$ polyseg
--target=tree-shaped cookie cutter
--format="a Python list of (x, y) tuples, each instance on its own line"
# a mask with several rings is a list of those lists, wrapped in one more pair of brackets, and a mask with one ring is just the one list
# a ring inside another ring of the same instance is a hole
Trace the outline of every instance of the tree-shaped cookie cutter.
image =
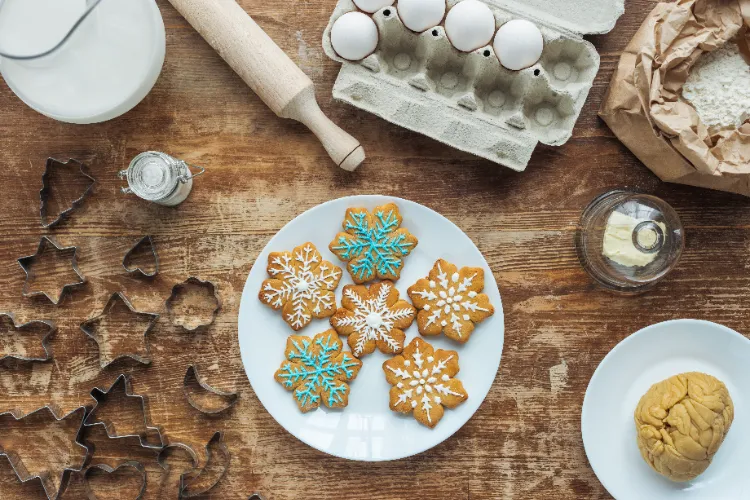
[(88, 477), (91, 472), (95, 470), (100, 470), (108, 474), (112, 474), (121, 469), (129, 468), (133, 469), (141, 475), (142, 481), (140, 490), (134, 500), (141, 500), (146, 491), (147, 483), (147, 474), (145, 468), (140, 462), (134, 461), (128, 461), (120, 464), (116, 467), (111, 467), (105, 464), (97, 464), (89, 466), (83, 474), (84, 484), (85, 489), (88, 500), (98, 500), (98, 498), (89, 485), (89, 481)]
[[(87, 416), (83, 423), (84, 427), (91, 427), (97, 425), (103, 426), (108, 437), (112, 439), (131, 438), (138, 438), (142, 447), (150, 449), (159, 450), (163, 449), (165, 445), (160, 428), (155, 426), (151, 426), (149, 420), (147, 410), (147, 397), (142, 395), (134, 394), (132, 390), (130, 378), (125, 374), (121, 374), (109, 388), (105, 390), (95, 387), (90, 393), (95, 402), (94, 406)], [(110, 392), (119, 385), (124, 385), (124, 397), (139, 400), (141, 409), (143, 416), (143, 424), (144, 428), (143, 432), (136, 434), (118, 435), (113, 429), (113, 423), (96, 419), (96, 412), (99, 406), (105, 403), (108, 399)], [(149, 441), (150, 436), (158, 438), (159, 443), (155, 444)]]
[[(87, 320), (80, 324), (80, 329), (90, 338), (95, 341), (101, 350), (101, 345), (95, 330), (94, 325), (107, 315), (116, 302), (120, 302), (124, 304), (133, 315), (137, 316), (150, 318), (149, 324), (143, 334), (144, 339), (151, 330), (160, 316), (159, 314), (142, 312), (136, 310), (126, 296), (121, 292), (116, 292), (111, 295), (102, 312), (98, 315)], [(102, 369), (120, 359), (129, 358), (143, 364), (150, 364), (151, 360), (136, 353), (125, 353), (117, 356), (108, 362), (100, 361), (100, 365)], [(146, 351), (149, 352), (148, 344), (146, 342)]]
[[(147, 278), (153, 278), (159, 273), (159, 260), (155, 244), (151, 235), (149, 235), (144, 237), (128, 250), (123, 259), (122, 264), (125, 271), (130, 274)], [(130, 259), (134, 253), (148, 244), (151, 253), (154, 259), (154, 272), (148, 272), (137, 266), (135, 267), (130, 266)]]
[(0, 353), (0, 361), (7, 359), (12, 359), (30, 362), (43, 362), (48, 361), (53, 357), (49, 347), (48, 342), (50, 338), (57, 330), (55, 323), (44, 320), (36, 320), (21, 324), (16, 323), (14, 315), (11, 313), (0, 312), (0, 326), (4, 322), (13, 328), (17, 332), (22, 332), (26, 330), (30, 330), (37, 326), (42, 326), (48, 330), (40, 342), (45, 353), (45, 357), (19, 355), (19, 354)]
[[(38, 296), (44, 296), (55, 305), (59, 304), (66, 292), (72, 288), (80, 286), (86, 283), (86, 278), (79, 270), (77, 262), (77, 247), (62, 247), (50, 238), (46, 236), (42, 236), (39, 244), (36, 253), (28, 256), (16, 259), (26, 274), (26, 279), (23, 286), (22, 295), (28, 298)], [(62, 253), (72, 251), (71, 265), (79, 280), (75, 282), (67, 283), (62, 286), (59, 296), (56, 300), (44, 291), (29, 292), (29, 280), (33, 277), (31, 267), (34, 261), (40, 257), (50, 245), (58, 252)]]
[[(190, 365), (187, 370), (184, 378), (183, 389), (184, 394), (189, 404), (194, 408), (202, 413), (209, 415), (215, 415), (223, 412), (235, 405), (239, 398), (238, 394), (220, 391), (212, 387), (203, 381), (200, 376), (195, 365)], [(190, 388), (195, 386), (193, 385), (197, 384), (217, 403), (213, 404), (208, 404), (204, 401), (194, 396)]]
[(0, 456), (6, 456), (9, 461), (14, 472), (19, 480), (23, 483), (38, 479), (40, 480), (48, 500), (54, 500), (58, 499), (67, 486), (67, 481), (71, 472), (82, 472), (92, 453), (91, 449), (83, 443), (82, 437), (87, 408), (82, 406), (60, 417), (58, 417), (54, 409), (50, 406), (45, 406), (26, 415), (19, 417), (13, 412), (0, 413), (0, 422), (6, 416), (11, 416), (15, 421), (20, 421), (40, 412), (46, 411), (58, 422), (66, 419), (80, 412), (81, 425), (76, 435), (75, 444), (86, 450), (86, 455), (80, 466), (63, 468), (61, 477), (59, 490), (55, 490), (54, 485), (50, 483), (50, 471), (44, 471), (43, 473), (34, 475), (30, 474), (24, 465), (21, 458), (12, 452), (7, 452), (0, 447)]
[[(95, 178), (90, 175), (86, 169), (85, 165), (77, 160), (71, 159), (65, 162), (52, 158), (48, 158), (46, 162), (45, 169), (42, 179), (42, 187), (40, 191), (40, 214), (41, 224), (44, 229), (52, 228), (64, 220), (67, 216), (81, 205), (91, 192), (95, 184)], [(73, 201), (70, 206), (58, 214), (55, 219), (50, 222), (46, 222), (48, 216), (47, 211), (47, 205), (51, 193), (51, 189), (49, 183), (49, 172), (52, 167), (65, 167), (70, 166), (77, 166), (82, 177), (86, 177), (91, 181), (80, 197)]]
[[(221, 308), (221, 300), (216, 285), (210, 281), (205, 281), (195, 277), (190, 277), (182, 283), (174, 285), (171, 294), (165, 304), (166, 309), (171, 323), (176, 326), (179, 326), (190, 332), (196, 331), (208, 327), (214, 323)], [(216, 301), (216, 305), (212, 313), (210, 321), (198, 325), (192, 328), (190, 328), (174, 317), (174, 302), (181, 291), (190, 285), (192, 285), (207, 289), (212, 294)]]

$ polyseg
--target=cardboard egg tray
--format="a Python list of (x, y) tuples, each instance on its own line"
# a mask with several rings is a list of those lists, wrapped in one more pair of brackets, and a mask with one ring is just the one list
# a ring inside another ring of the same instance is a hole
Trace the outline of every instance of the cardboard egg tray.
[[(534, 66), (520, 71), (512, 71), (502, 67), (490, 44), (470, 53), (460, 52), (452, 46), (442, 25), (421, 33), (412, 32), (401, 23), (395, 4), (371, 15), (379, 30), (379, 42), (376, 52), (359, 62), (346, 61), (336, 54), (330, 42), (332, 24), (345, 13), (358, 10), (352, 0), (339, 0), (323, 36), (324, 50), (329, 57), (343, 64), (333, 90), (334, 98), (375, 114), (393, 123), (518, 171), (524, 170), (538, 142), (549, 145), (562, 145), (569, 139), (599, 68), (600, 59), (595, 47), (583, 38), (583, 34), (605, 33), (611, 30), (624, 9), (624, 0), (484, 0), (496, 16), (496, 28), (513, 19), (526, 19), (536, 24), (543, 34), (545, 45), (542, 57)], [(459, 0), (448, 0), (447, 5), (449, 10)]]

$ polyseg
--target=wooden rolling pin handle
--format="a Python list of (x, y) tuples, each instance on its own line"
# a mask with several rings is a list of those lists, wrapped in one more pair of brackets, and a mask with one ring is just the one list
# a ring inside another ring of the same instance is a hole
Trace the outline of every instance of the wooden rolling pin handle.
[(279, 116), (296, 120), (307, 126), (318, 138), (329, 155), (337, 165), (348, 171), (354, 171), (365, 159), (364, 150), (358, 141), (344, 131), (328, 118), (321, 110), (315, 98), (314, 90), (312, 85), (298, 94), (282, 111)]
[(252, 19), (235, 0), (169, 0), (172, 4), (248, 85), (278, 116), (297, 120), (309, 127), (322, 143), (324, 147), (336, 164), (347, 170), (354, 170), (365, 158), (363, 150), (358, 141), (338, 127), (322, 113), (315, 98), (313, 83), (301, 70)]

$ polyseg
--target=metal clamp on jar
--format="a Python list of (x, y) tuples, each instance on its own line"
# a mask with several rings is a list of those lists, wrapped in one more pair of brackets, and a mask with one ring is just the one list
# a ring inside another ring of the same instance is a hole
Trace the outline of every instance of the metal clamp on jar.
[[(191, 192), (194, 178), (205, 173), (205, 168), (192, 166), (183, 161), (161, 152), (148, 151), (140, 154), (132, 160), (127, 170), (120, 171), (118, 175), (122, 179), (127, 179), (128, 187), (122, 188), (122, 192), (128, 194), (132, 193), (145, 200), (166, 206), (175, 206), (183, 202)], [(193, 169), (198, 170), (194, 174)]]

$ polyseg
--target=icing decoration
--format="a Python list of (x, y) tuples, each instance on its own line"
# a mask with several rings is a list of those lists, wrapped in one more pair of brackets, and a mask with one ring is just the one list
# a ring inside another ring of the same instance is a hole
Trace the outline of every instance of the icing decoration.
[(342, 306), (331, 319), (331, 325), (342, 335), (348, 335), (348, 343), (353, 355), (359, 358), (374, 351), (376, 347), (386, 354), (401, 353), (404, 347), (405, 335), (403, 330), (412, 325), (417, 311), (407, 302), (399, 299), (399, 293), (392, 282), (384, 281), (372, 285), (368, 288), (361, 285), (346, 285), (343, 290)]
[(344, 383), (355, 379), (362, 365), (361, 361), (342, 351), (343, 344), (338, 335), (333, 329), (318, 334), (313, 338), (292, 335), (288, 338), (285, 354), (287, 359), (275, 374), (275, 380), (289, 391), (293, 391), (296, 402), (303, 413), (318, 408), (321, 403), (330, 408), (342, 408), (348, 405), (349, 384)]
[(335, 296), (334, 291), (338, 286), (342, 273), (340, 268), (329, 262), (322, 260), (322, 256), (313, 244), (308, 242), (296, 248), (291, 252), (274, 252), (269, 255), (267, 272), (271, 278), (263, 282), (259, 296), (260, 301), (276, 310), (282, 309), (282, 318), (296, 331), (306, 326), (314, 318), (330, 317), (336, 310)]
[(396, 205), (391, 203), (376, 208), (372, 213), (363, 208), (348, 208), (342, 226), (344, 232), (339, 233), (328, 248), (343, 261), (348, 262), (348, 269), (354, 282), (360, 284), (378, 278), (383, 279), (398, 280), (403, 264), (403, 258), (409, 255), (419, 242), (406, 228), (400, 228), (403, 219)]
[(414, 306), (419, 310), (417, 321), (421, 335), (438, 335), (443, 332), (447, 337), (462, 343), (468, 341), (477, 323), (494, 314), (494, 308), (490, 303), (487, 294), (480, 293), (484, 287), (484, 269), (465, 267), (460, 269), (445, 260), (439, 259), (435, 264), (428, 277), (420, 280), (407, 290)]
[(458, 355), (457, 351), (434, 350), (430, 344), (417, 337), (404, 349), (403, 353), (384, 362), (383, 367), (388, 383), (392, 386), (390, 392), (390, 408), (394, 411), (406, 414), (412, 413), (417, 421), (431, 428), (435, 427), (444, 415), (444, 408), (454, 408), (468, 399), (468, 395), (461, 382), (453, 377), (459, 372)]

